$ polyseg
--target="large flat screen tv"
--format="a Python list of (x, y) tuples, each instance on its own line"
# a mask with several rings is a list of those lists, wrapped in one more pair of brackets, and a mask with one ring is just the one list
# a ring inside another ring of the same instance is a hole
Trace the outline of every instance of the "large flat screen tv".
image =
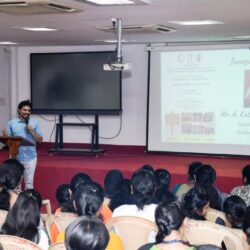
[(33, 113), (38, 114), (87, 114), (118, 115), (121, 111), (121, 72), (117, 71), (103, 71), (103, 65), (109, 61), (113, 54), (110, 50), (103, 52), (84, 52), (62, 53), (33, 53), (30, 55), (31, 77), (31, 98)]

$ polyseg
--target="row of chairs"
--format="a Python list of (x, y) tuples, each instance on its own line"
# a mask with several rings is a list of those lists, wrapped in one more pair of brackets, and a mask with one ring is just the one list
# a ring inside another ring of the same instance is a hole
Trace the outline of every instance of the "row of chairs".
[[(219, 246), (223, 243), (227, 250), (250, 250), (249, 246), (246, 241), (244, 234), (241, 230), (231, 229), (231, 225), (227, 220), (224, 213), (210, 208), (207, 214), (207, 221), (201, 221), (189, 220), (185, 228), (184, 239), (188, 241), (193, 245), (207, 244), (207, 243)], [(157, 232), (157, 228), (155, 223), (141, 218), (129, 216), (113, 217), (106, 225), (108, 231), (112, 231), (121, 237), (125, 250), (137, 250), (142, 245), (153, 240)], [(51, 236), (50, 233), (51, 224), (55, 223), (60, 231), (64, 231), (69, 224), (77, 218), (75, 214), (69, 213), (62, 213), (55, 215), (51, 213), (51, 208), (49, 200), (42, 201), (46, 209), (46, 213), (42, 214), (42, 217), (45, 223), (49, 236)], [(13, 236), (0, 235), (0, 241), (3, 245), (4, 249), (10, 249), (14, 250), (19, 249), (30, 249), (39, 250), (40, 248), (35, 244), (24, 239)], [(52, 250), (66, 250), (64, 243), (57, 243), (51, 245), (49, 249)], [(214, 223), (217, 217), (219, 217), (225, 221), (228, 228)], [(0, 224), (4, 221), (7, 214), (7, 211), (0, 211)], [(20, 245), (26, 244), (25, 248), (17, 248), (18, 243)], [(10, 243), (15, 245), (11, 246), (10, 247)], [(10, 241), (10, 237), (14, 239)]]

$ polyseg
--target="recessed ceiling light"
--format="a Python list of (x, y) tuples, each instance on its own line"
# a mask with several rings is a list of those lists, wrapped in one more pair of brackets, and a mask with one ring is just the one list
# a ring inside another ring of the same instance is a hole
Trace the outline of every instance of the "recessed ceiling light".
[(54, 28), (42, 27), (17, 27), (15, 28), (31, 31), (42, 31), (40, 32), (47, 31), (58, 31), (58, 30)]
[(0, 41), (0, 45), (13, 45), (18, 44), (16, 42), (6, 41)]
[(190, 26), (195, 25), (211, 25), (218, 24), (222, 24), (224, 23), (219, 21), (213, 20), (190, 20), (188, 21), (170, 21), (167, 23), (173, 23), (173, 24)]
[(133, 5), (140, 4), (150, 4), (151, 0), (75, 0), (78, 1), (92, 4), (99, 5), (131, 5), (135, 4)]

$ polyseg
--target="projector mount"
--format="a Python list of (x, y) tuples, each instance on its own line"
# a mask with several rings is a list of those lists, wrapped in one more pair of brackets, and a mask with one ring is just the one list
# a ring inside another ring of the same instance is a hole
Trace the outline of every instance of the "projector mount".
[(131, 64), (129, 63), (123, 63), (122, 52), (122, 19), (120, 18), (111, 18), (113, 29), (117, 42), (116, 50), (116, 55), (115, 59), (111, 62), (103, 65), (104, 70), (130, 70), (131, 68)]

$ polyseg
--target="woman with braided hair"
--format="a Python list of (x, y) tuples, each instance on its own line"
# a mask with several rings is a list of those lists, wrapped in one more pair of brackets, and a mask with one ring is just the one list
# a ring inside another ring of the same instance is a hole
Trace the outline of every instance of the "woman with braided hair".
[(147, 248), (147, 245), (141, 247), (139, 250), (149, 249), (150, 250), (173, 250), (171, 249), (178, 250), (195, 250), (195, 248), (189, 246), (188, 243), (183, 241), (182, 238), (184, 232), (184, 228), (185, 216), (180, 206), (177, 202), (168, 203), (166, 202), (161, 203), (156, 209), (155, 214), (155, 218), (156, 224), (158, 228), (158, 232), (156, 236), (156, 242), (149, 248)]

